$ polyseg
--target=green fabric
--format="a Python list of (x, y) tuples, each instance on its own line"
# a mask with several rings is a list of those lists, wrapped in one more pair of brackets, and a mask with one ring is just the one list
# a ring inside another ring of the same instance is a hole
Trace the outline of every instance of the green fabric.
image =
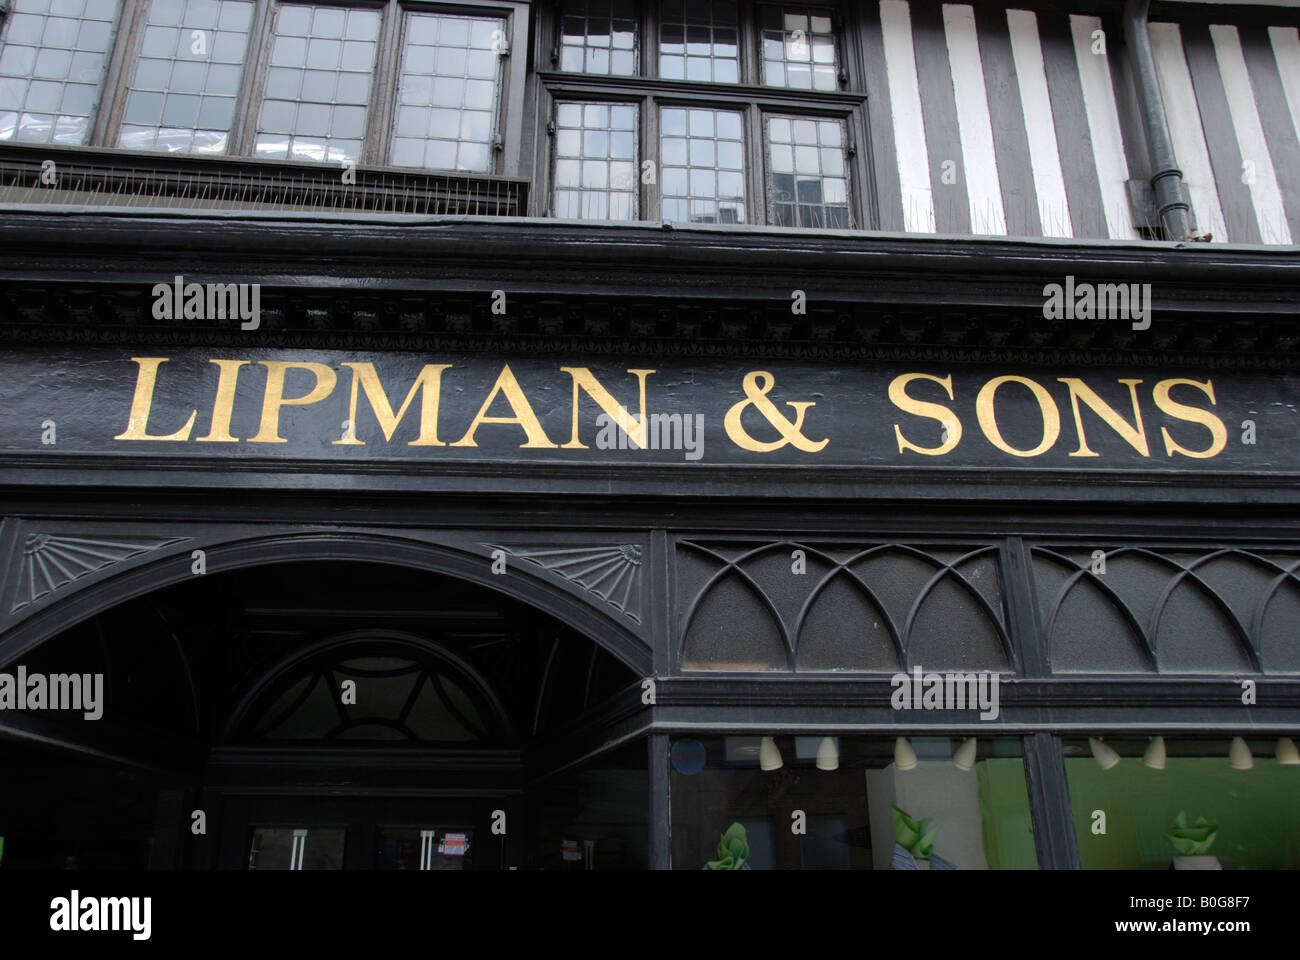
[[(1093, 869), (1169, 869), (1174, 857), (1180, 855), (1170, 835), (1180, 812), (1218, 827), (1213, 852), (1225, 869), (1300, 869), (1300, 766), (1281, 766), (1270, 758), (1258, 757), (1253, 770), (1233, 770), (1225, 757), (1169, 757), (1164, 771), (1148, 769), (1137, 757), (1126, 757), (1110, 771), (1103, 771), (1090, 756), (1065, 758), (1082, 866)], [(1096, 810), (1105, 814), (1105, 833), (1094, 833), (1094, 823), (1101, 824)], [(1185, 838), (1197, 842), (1195, 834)]]
[(997, 757), (981, 761), (976, 767), (984, 852), (989, 869), (1039, 869), (1029, 809), (1023, 762), (1019, 757)]
[(745, 827), (739, 823), (733, 822), (722, 835), (717, 848), (717, 852), (720, 859), (708, 862), (708, 867), (713, 870), (739, 870), (749, 855), (749, 848)]
[(1208, 821), (1203, 817), (1198, 817), (1194, 824), (1188, 824), (1185, 811), (1180, 811), (1166, 835), (1177, 853), (1182, 856), (1199, 856), (1207, 854), (1217, 835), (1218, 825)]
[(918, 822), (894, 804), (890, 804), (896, 841), (918, 859), (928, 859), (933, 851), (935, 837), (941, 829), (940, 825), (927, 832), (926, 826), (933, 821), (927, 818)]

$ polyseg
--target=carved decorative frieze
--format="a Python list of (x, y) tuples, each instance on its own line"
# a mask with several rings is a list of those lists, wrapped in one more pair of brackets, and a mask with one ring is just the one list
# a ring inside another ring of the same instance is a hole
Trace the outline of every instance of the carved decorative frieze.
[(21, 559), (18, 584), (11, 612), (16, 611), (58, 590), (70, 583), (117, 563), (184, 541), (189, 538), (142, 538), (129, 540), (82, 537), (45, 533), (33, 533), (26, 538)]
[(535, 564), (593, 594), (636, 623), (641, 623), (643, 561), (642, 548), (636, 544), (566, 547), (529, 547), (486, 544), (492, 550), (504, 550), (507, 554)]

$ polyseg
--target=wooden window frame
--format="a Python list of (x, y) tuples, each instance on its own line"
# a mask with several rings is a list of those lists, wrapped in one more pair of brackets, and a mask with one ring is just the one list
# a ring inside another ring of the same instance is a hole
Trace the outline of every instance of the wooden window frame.
[[(217, 160), (253, 160), (318, 168), (331, 162), (257, 158), (252, 153), (258, 114), (274, 37), (271, 32), (275, 5), (296, 1), (313, 5), (371, 9), (382, 13), (361, 152), (356, 163), (413, 173), (434, 172), (449, 174), (519, 176), (527, 47), (530, 25), (530, 4), (525, 0), (457, 0), (447, 3), (424, 0), (253, 0), (254, 10), (226, 153), (209, 155), (183, 154)], [(496, 123), (496, 139), (488, 171), (476, 172), (393, 166), (388, 162), (401, 50), (403, 18), (407, 12), (502, 18), (508, 47), (502, 68)], [(104, 149), (140, 157), (173, 155), (162, 151), (128, 151), (116, 146), (151, 0), (123, 0), (97, 109), (85, 148)]]
[[(664, 106), (706, 107), (741, 112), (744, 128), (746, 226), (772, 226), (766, 188), (765, 115), (769, 113), (838, 119), (844, 123), (847, 138), (845, 151), (850, 183), (850, 220), (854, 231), (876, 227), (874, 183), (866, 149), (868, 124), (865, 76), (859, 68), (862, 51), (857, 9), (853, 4), (826, 0), (808, 6), (834, 11), (839, 67), (845, 79), (838, 91), (815, 91), (763, 85), (760, 75), (760, 7), (778, 5), (768, 0), (737, 0), (741, 83), (665, 80), (658, 76), (659, 0), (642, 2), (640, 23), (639, 76), (609, 76), (560, 71), (558, 59), (563, 0), (554, 0), (539, 9), (533, 56), (536, 67), (536, 125), (539, 132), (535, 150), (531, 215), (553, 217), (554, 169), (553, 124), (557, 102), (573, 100), (631, 103), (638, 108), (638, 163), (654, 162), (655, 184), (639, 183), (640, 222), (659, 222), (662, 210), (659, 111)], [(638, 221), (589, 221), (595, 223)]]

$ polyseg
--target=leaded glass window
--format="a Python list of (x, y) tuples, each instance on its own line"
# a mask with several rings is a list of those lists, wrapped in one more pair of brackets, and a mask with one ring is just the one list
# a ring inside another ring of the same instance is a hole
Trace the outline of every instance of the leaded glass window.
[(661, 110), (662, 218), (667, 221), (684, 221), (702, 223), (745, 223), (744, 148), (741, 113), (727, 110), (671, 107)]
[(501, 80), (501, 56), (504, 34), (501, 19), (408, 13), (398, 85), (391, 156), (394, 165), (483, 172), (491, 171)]
[(378, 10), (293, 4), (278, 7), (264, 95), (258, 118), (255, 154), (259, 157), (337, 162), (359, 160), (365, 130), (371, 83), (379, 35), (380, 17)]
[(700, 82), (737, 83), (739, 79), (739, 40), (736, 2), (728, 0), (665, 0), (661, 10), (659, 73), (662, 78)]
[(838, 72), (835, 35), (829, 11), (804, 8), (764, 7), (761, 40), (763, 81), (764, 85), (823, 91), (838, 90)]
[(603, 75), (634, 76), (637, 72), (638, 10), (633, 0), (566, 0), (563, 7), (559, 47), (560, 69), (564, 71)]
[(128, 149), (221, 154), (227, 152), (230, 133), (254, 9), (252, 0), (154, 0), (150, 4), (131, 80), (117, 145)]
[(114, 25), (119, 9), (118, 0), (14, 0), (0, 35), (0, 140), (77, 145), (88, 142), (114, 35)]
[(766, 119), (768, 158), (769, 219), (772, 224), (781, 226), (848, 228), (851, 224), (843, 122), (838, 120), (771, 116)]
[(566, 102), (556, 107), (554, 182), (554, 216), (573, 219), (628, 220), (637, 217), (638, 170), (636, 145), (637, 109), (634, 105)]

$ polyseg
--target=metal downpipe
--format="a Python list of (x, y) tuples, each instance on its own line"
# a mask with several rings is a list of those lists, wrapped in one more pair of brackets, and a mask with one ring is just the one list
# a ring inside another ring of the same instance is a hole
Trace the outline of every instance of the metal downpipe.
[(1129, 58), (1136, 82), (1140, 116), (1152, 164), (1150, 182), (1154, 196), (1157, 219), (1166, 239), (1178, 241), (1193, 239), (1189, 206), (1182, 189), (1182, 172), (1177, 166), (1148, 31), (1149, 0), (1126, 0), (1124, 8), (1124, 31)]

